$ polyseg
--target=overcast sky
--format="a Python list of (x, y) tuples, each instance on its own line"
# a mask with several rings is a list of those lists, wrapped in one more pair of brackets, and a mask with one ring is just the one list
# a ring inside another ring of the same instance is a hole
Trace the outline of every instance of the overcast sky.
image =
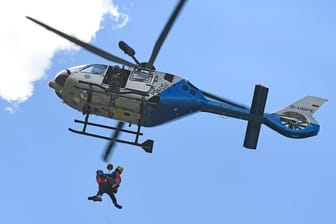
[[(0, 132), (1, 136), (0, 174), (2, 181), (0, 207), (0, 223), (194, 223), (309, 223), (335, 223), (336, 190), (335, 160), (336, 154), (333, 140), (335, 136), (335, 102), (336, 2), (327, 0), (311, 1), (296, 0), (272, 1), (259, 0), (217, 1), (206, 2), (188, 1), (155, 61), (156, 69), (184, 77), (200, 88), (246, 105), (250, 105), (255, 84), (262, 84), (270, 88), (265, 111), (270, 112), (275, 111), (309, 94), (329, 99), (314, 116), (321, 126), (320, 134), (314, 138), (295, 140), (289, 139), (263, 126), (256, 151), (244, 149), (242, 145), (246, 127), (245, 121), (203, 113), (199, 113), (155, 128), (143, 128), (144, 135), (140, 140), (155, 139), (153, 155), (131, 146), (119, 145), (115, 148), (111, 163), (124, 165), (123, 181), (116, 198), (125, 207), (119, 211), (113, 207), (108, 197), (103, 197), (103, 202), (95, 203), (87, 200), (87, 196), (96, 193), (95, 171), (106, 167), (101, 157), (106, 141), (75, 135), (67, 131), (68, 127), (80, 128), (72, 120), (84, 118), (81, 113), (70, 108), (59, 99), (47, 84), (61, 69), (88, 63), (111, 63), (73, 45), (27, 20), (24, 16), (31, 16), (83, 40), (91, 43), (130, 61), (118, 48), (118, 41), (124, 40), (135, 49), (139, 62), (148, 60), (152, 47), (177, 1), (110, 1), (106, 0), (2, 1), (0, 7), (0, 57), (2, 64), (0, 78)], [(116, 121), (92, 116), (92, 121), (113, 125)]]

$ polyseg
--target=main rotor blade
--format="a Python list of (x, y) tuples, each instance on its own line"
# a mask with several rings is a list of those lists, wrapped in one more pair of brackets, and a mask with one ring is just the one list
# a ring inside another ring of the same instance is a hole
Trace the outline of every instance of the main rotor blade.
[(207, 97), (218, 101), (221, 102), (237, 107), (244, 109), (251, 109), (245, 106), (232, 101), (215, 95), (205, 91), (201, 90), (200, 91), (203, 95)]
[(152, 67), (157, 56), (163, 43), (169, 32), (176, 19), (180, 12), (186, 0), (180, 0), (180, 1), (171, 15), (165, 26), (155, 44), (151, 55), (147, 65), (148, 68), (152, 68)]
[(122, 128), (123, 128), (124, 124), (125, 123), (120, 121), (118, 124), (116, 129), (115, 132), (114, 132), (110, 142), (106, 149), (104, 155), (103, 154), (103, 159), (106, 163), (107, 161), (109, 156), (114, 145), (116, 141), (115, 141), (118, 137)]
[(105, 51), (94, 46), (84, 42), (67, 34), (62, 32), (31, 17), (27, 16), (26, 17), (26, 18), (41, 26), (54, 33), (74, 43), (79, 46), (80, 46), (93, 53), (110, 61), (121, 64), (127, 66), (135, 67), (135, 65), (134, 64), (123, 59), (113, 55)]

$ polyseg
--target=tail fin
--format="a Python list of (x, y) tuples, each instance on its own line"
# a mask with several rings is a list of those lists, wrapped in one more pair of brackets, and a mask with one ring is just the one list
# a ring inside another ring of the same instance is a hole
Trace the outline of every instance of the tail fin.
[(291, 118), (296, 118), (301, 115), (305, 116), (308, 120), (309, 123), (318, 124), (318, 122), (314, 119), (312, 115), (328, 100), (323, 98), (312, 96), (307, 96), (303, 98), (278, 111), (274, 113), (279, 115), (282, 117), (290, 119)]
[(318, 123), (313, 117), (314, 112), (319, 109), (321, 105), (327, 101), (326, 99), (318, 97), (311, 96), (307, 96), (303, 98), (276, 112), (271, 114), (265, 114), (263, 123), (274, 130), (287, 137), (294, 138), (305, 138), (314, 136), (318, 134), (320, 127)]
[(292, 138), (305, 138), (317, 135), (320, 127), (317, 121), (313, 118), (313, 114), (319, 109), (321, 105), (327, 101), (326, 99), (312, 96), (307, 96), (274, 113), (270, 114), (263, 113), (266, 101), (268, 89), (260, 85), (256, 85), (254, 94), (249, 118), (244, 141), (244, 147), (251, 149), (256, 149), (261, 124), (264, 124), (283, 135)]

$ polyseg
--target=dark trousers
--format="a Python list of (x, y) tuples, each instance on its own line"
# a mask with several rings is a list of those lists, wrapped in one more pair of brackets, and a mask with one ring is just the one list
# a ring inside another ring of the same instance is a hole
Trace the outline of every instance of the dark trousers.
[(100, 185), (99, 184), (99, 189), (97, 195), (103, 195), (105, 193), (109, 195), (114, 205), (118, 204), (117, 203), (117, 200), (115, 196), (116, 190), (115, 188), (112, 188), (112, 184), (107, 182), (105, 183), (104, 183)]

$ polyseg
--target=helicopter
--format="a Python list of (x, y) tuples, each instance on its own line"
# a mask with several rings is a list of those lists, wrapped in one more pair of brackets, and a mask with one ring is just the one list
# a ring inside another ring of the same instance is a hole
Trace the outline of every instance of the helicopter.
[[(49, 82), (49, 86), (54, 89), (57, 96), (62, 99), (65, 104), (85, 114), (84, 120), (74, 120), (74, 122), (83, 125), (82, 131), (70, 128), (69, 131), (79, 134), (109, 140), (108, 144), (103, 155), (103, 160), (107, 161), (115, 143), (129, 144), (143, 148), (145, 152), (152, 153), (154, 141), (150, 139), (140, 143), (138, 138), (143, 135), (140, 127), (154, 127), (197, 112), (205, 112), (239, 119), (247, 121), (247, 126), (243, 146), (249, 149), (256, 149), (260, 130), (262, 124), (289, 138), (305, 138), (317, 135), (320, 127), (312, 115), (327, 99), (313, 96), (307, 96), (293, 103), (274, 113), (264, 113), (269, 88), (259, 84), (255, 85), (254, 94), (250, 108), (235, 102), (200, 89), (187, 80), (171, 73), (158, 71), (153, 64), (170, 30), (187, 0), (180, 0), (173, 11), (154, 45), (153, 49), (148, 62), (139, 62), (135, 56), (135, 50), (123, 41), (119, 41), (119, 46), (122, 51), (133, 59), (134, 63), (128, 61), (107, 52), (101, 49), (60, 31), (40, 21), (28, 16), (26, 18), (54, 33), (95, 54), (116, 64), (112, 65), (100, 64), (86, 64), (65, 69), (56, 74), (55, 78)], [(88, 121), (91, 114), (117, 120), (118, 124), (114, 127)], [(113, 130), (112, 137), (86, 131), (88, 126), (92, 126), (100, 128)], [(134, 135), (134, 141), (127, 140), (118, 138), (121, 132)], [(125, 123), (138, 125), (136, 130), (124, 128)]]

